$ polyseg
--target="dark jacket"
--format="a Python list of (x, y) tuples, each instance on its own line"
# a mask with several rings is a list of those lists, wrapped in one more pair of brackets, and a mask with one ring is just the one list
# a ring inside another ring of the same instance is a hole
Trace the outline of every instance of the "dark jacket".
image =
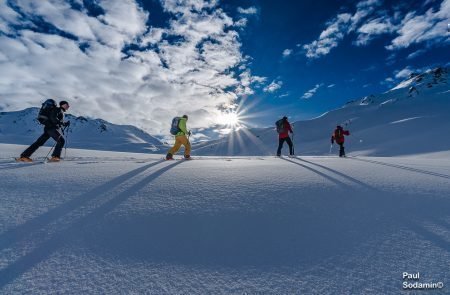
[(60, 128), (62, 125), (63, 127), (64, 119), (64, 109), (63, 109), (60, 107), (55, 107), (50, 113), (49, 119), (45, 125), (46, 128)]

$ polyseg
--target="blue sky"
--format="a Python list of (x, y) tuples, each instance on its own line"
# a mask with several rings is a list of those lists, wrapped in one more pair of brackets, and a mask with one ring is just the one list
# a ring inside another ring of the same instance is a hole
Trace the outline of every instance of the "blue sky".
[(190, 115), (190, 126), (196, 129), (195, 140), (213, 138), (227, 131), (223, 114), (240, 109), (241, 119), (250, 126), (270, 126), (280, 116), (287, 115), (293, 120), (309, 119), (326, 111), (343, 105), (346, 101), (374, 93), (384, 92), (413, 72), (449, 63), (450, 36), (448, 30), (450, 15), (450, 0), (430, 0), (410, 2), (373, 0), (353, 1), (275, 1), (243, 0), (239, 1), (161, 0), (103, 0), (39, 1), (9, 0), (0, 2), (0, 109), (6, 111), (39, 105), (45, 97), (69, 100), (72, 104), (71, 112), (76, 115), (99, 117), (118, 124), (133, 124), (155, 135), (166, 137), (171, 118), (185, 113)]

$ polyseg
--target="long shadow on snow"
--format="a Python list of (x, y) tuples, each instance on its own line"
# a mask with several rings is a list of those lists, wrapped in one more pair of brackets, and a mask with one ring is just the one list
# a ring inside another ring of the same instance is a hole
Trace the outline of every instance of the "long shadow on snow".
[(157, 178), (183, 161), (179, 161), (155, 171), (134, 185), (93, 210), (85, 216), (74, 222), (68, 228), (56, 233), (29, 253), (17, 260), (0, 271), (0, 288), (2, 288), (38, 264), (44, 261), (60, 248), (72, 245), (79, 237), (79, 236), (109, 212)]
[(45, 164), (42, 162), (36, 162), (32, 163), (14, 163), (4, 164), (0, 164), (0, 171), (16, 169), (21, 168), (29, 167), (38, 165), (43, 164)]
[(383, 162), (379, 161), (364, 159), (352, 157), (347, 158), (349, 159), (371, 163), (400, 169), (410, 171), (424, 174), (438, 177), (448, 179), (450, 179), (450, 175), (443, 174), (415, 168), (400, 165), (388, 163)]
[[(440, 202), (449, 203), (441, 197), (436, 200), (428, 200), (419, 196), (416, 197), (420, 199), (414, 199), (405, 198), (405, 196), (396, 196), (405, 199), (401, 203), (397, 203), (397, 209), (389, 208), (386, 210), (391, 210), (391, 213), (400, 217), (401, 224), (403, 228), (406, 228), (447, 252), (450, 253), (450, 241), (441, 235), (450, 235), (450, 229), (449, 224), (442, 220), (442, 217), (448, 217), (449, 213), (449, 207)], [(356, 179), (328, 167), (297, 157), (295, 159), (317, 166), (334, 173), (353, 182), (376, 192), (378, 191), (378, 196), (383, 196), (383, 192)], [(445, 178), (445, 175), (440, 174), (423, 170), (397, 165), (393, 165), (375, 161), (364, 160), (360, 159), (361, 161), (372, 162), (379, 164), (386, 164), (386, 166), (390, 166), (407, 170)], [(444, 233), (435, 233), (424, 225), (431, 222), (434, 225), (440, 225), (441, 229)]]
[[(439, 205), (432, 205), (430, 209), (430, 204), (437, 203), (434, 199), (433, 202), (427, 202), (426, 205), (422, 203), (419, 205), (407, 200), (407, 204), (403, 204), (401, 215), (406, 211), (412, 211), (416, 212), (420, 210), (431, 213), (424, 218), (420, 218), (421, 214), (417, 216), (416, 220), (410, 220), (405, 223), (409, 229), (420, 235), (427, 240), (432, 241), (437, 245), (450, 253), (450, 243), (437, 234), (430, 231), (420, 224), (427, 221), (438, 225), (450, 232), (449, 224), (438, 217), (436, 217), (436, 213), (439, 212), (438, 216), (447, 216), (447, 209), (442, 210)], [(294, 158), (315, 166), (320, 167), (326, 170), (334, 173), (353, 182), (376, 192), (383, 193), (382, 191), (368, 185), (356, 179), (338, 171), (325, 166), (304, 159), (299, 157)], [(371, 162), (388, 166), (392, 166), (396, 168), (404, 169), (409, 171), (423, 173), (430, 175), (446, 178), (446, 175), (418, 169), (375, 161), (360, 159), (355, 160), (359, 160), (371, 163)]]
[[(417, 197), (417, 207), (405, 206), (406, 214), (400, 206), (403, 202), (399, 196), (388, 195), (395, 200), (376, 202), (373, 196), (347, 195), (339, 193), (326, 197), (320, 197), (321, 207), (319, 212), (313, 211), (298, 204), (288, 206), (267, 208), (262, 212), (248, 212), (240, 211), (212, 213), (202, 213), (192, 212), (175, 214), (161, 213), (150, 215), (110, 216), (82, 233), (82, 238), (77, 241), (84, 247), (107, 259), (159, 263), (168, 263), (211, 267), (220, 266), (237, 268), (248, 267), (268, 268), (283, 266), (306, 268), (340, 256), (353, 256), (356, 251), (361, 251), (361, 245), (382, 243), (400, 228), (404, 228), (422, 212), (424, 201)], [(431, 218), (433, 213), (419, 215), (423, 219)], [(438, 239), (432, 239), (434, 243), (442, 244)], [(448, 201), (445, 205), (447, 211), (450, 207)], [(425, 238), (433, 238), (429, 235)]]
[[(204, 266), (251, 267), (262, 267), (295, 266), (306, 267), (320, 263), (339, 255), (351, 255), (367, 242), (375, 240), (379, 241), (403, 225), (405, 219), (413, 219), (421, 210), (422, 205), (414, 209), (404, 205), (404, 200), (400, 195), (388, 194), (358, 181), (365, 190), (361, 191), (333, 177), (295, 161), (284, 159), (323, 177), (337, 185), (333, 193), (310, 196), (301, 193), (293, 194), (288, 203), (267, 206), (261, 212), (229, 211), (215, 213), (193, 212), (175, 214), (167, 213), (157, 213), (151, 215), (109, 216), (81, 234), (82, 238), (78, 240), (82, 247), (86, 247), (98, 255), (113, 259), (118, 259)], [(419, 198), (414, 199), (421, 203), (425, 202)], [(448, 201), (445, 208), (450, 208)], [(264, 193), (272, 193), (266, 189)]]
[(296, 159), (312, 165), (316, 166), (333, 173), (342, 177), (356, 184), (360, 185), (360, 186), (370, 190), (379, 192), (379, 190), (361, 181), (347, 175), (334, 169), (309, 161), (299, 157), (295, 157), (294, 159)]
[(8, 247), (13, 244), (18, 242), (29, 235), (38, 231), (52, 222), (81, 207), (88, 202), (114, 189), (123, 183), (152, 167), (163, 162), (162, 160), (135, 169), (117, 177), (91, 190), (76, 197), (67, 202), (60, 205), (55, 208), (51, 209), (45, 213), (30, 220), (18, 226), (8, 230), (4, 233), (0, 235), (0, 250)]

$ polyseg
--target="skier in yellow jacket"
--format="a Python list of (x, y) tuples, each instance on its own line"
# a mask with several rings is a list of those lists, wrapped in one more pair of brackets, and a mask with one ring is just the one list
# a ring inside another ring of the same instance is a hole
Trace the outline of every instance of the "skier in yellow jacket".
[(185, 135), (191, 135), (190, 131), (187, 131), (186, 123), (188, 119), (188, 115), (183, 115), (179, 120), (178, 126), (179, 130), (179, 131), (175, 136), (175, 143), (173, 147), (169, 150), (166, 156), (166, 160), (171, 160), (173, 159), (173, 155), (180, 149), (181, 145), (184, 145), (185, 149), (184, 154), (185, 159), (190, 159), (190, 154), (191, 146), (188, 137)]

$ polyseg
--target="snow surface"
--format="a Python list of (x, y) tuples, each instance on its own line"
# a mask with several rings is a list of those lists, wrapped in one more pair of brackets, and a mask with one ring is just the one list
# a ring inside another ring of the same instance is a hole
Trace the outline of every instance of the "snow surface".
[[(191, 161), (162, 161), (160, 155), (121, 153), (70, 149), (65, 162), (50, 164), (13, 164), (9, 158), (19, 154), (26, 146), (0, 144), (0, 294), (111, 294), (136, 293), (159, 294), (397, 294), (402, 292), (402, 272), (420, 273), (420, 282), (444, 282), (444, 289), (436, 292), (450, 293), (450, 153), (442, 152), (424, 156), (383, 158), (365, 157), (346, 158), (309, 156), (299, 158), (251, 157), (199, 157)], [(43, 148), (36, 153), (37, 158), (45, 156), (48, 148)]]

